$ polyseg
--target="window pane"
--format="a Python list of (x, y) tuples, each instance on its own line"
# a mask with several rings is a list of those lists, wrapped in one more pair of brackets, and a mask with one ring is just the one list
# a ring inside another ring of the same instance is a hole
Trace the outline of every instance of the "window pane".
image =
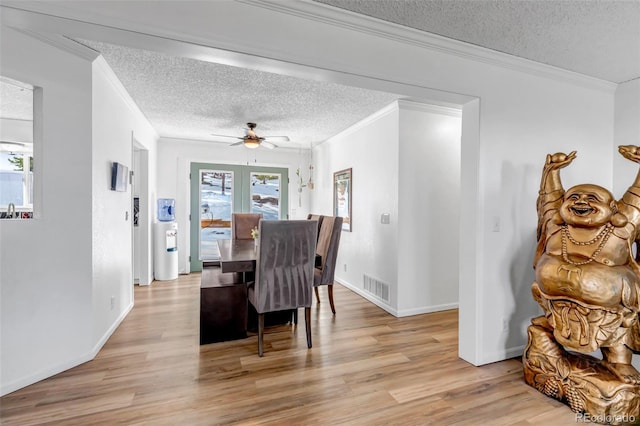
[(17, 206), (24, 206), (23, 192), (23, 172), (17, 164), (21, 163), (23, 159), (22, 155), (17, 155), (12, 153), (0, 151), (0, 206), (7, 206), (10, 202)]
[(251, 204), (250, 211), (253, 213), (262, 213), (265, 220), (276, 220), (280, 219), (280, 175), (276, 174), (272, 175), (268, 174), (251, 173)]
[(226, 171), (202, 170), (200, 172), (200, 260), (212, 260), (219, 259), (219, 253), (217, 243), (218, 239), (231, 239), (231, 220), (233, 208), (233, 173)]

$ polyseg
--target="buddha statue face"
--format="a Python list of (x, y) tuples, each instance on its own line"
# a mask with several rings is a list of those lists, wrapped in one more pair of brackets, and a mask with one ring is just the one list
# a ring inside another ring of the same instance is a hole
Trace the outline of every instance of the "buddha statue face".
[(599, 186), (590, 184), (576, 185), (565, 192), (564, 200), (559, 212), (561, 217), (565, 223), (572, 226), (589, 228), (602, 226), (610, 222), (611, 218), (615, 212), (615, 202), (611, 193), (607, 190)]

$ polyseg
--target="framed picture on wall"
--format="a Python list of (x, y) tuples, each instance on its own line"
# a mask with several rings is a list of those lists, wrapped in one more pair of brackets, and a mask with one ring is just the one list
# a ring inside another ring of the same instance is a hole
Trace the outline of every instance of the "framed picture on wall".
[(338, 216), (343, 218), (342, 231), (352, 232), (352, 169), (348, 168), (334, 173), (333, 178), (333, 202), (334, 216)]

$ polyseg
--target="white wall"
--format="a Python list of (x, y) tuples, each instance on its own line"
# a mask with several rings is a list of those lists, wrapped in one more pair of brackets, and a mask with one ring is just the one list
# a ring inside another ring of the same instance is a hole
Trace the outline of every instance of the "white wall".
[[(333, 215), (333, 173), (348, 168), (352, 168), (352, 219), (352, 232), (342, 232), (336, 265), (335, 279), (390, 312), (397, 315), (398, 299), (398, 268), (396, 256), (398, 252), (398, 210), (399, 120), (397, 104), (394, 103), (314, 148), (314, 178), (316, 185), (312, 196), (311, 211), (316, 214)], [(363, 291), (363, 273), (390, 285), (388, 304)], [(381, 224), (380, 217), (382, 213), (390, 213), (390, 224)]]
[(399, 105), (400, 111), (399, 133), (400, 137), (399, 173), (398, 245), (397, 259), (398, 265), (398, 314), (400, 316), (458, 308), (459, 264), (460, 192), (461, 111), (452, 109), (401, 101)]
[(188, 219), (190, 211), (190, 184), (189, 177), (191, 162), (206, 163), (215, 163), (245, 165), (253, 165), (288, 168), (289, 178), (289, 214), (291, 219), (306, 219), (309, 202), (309, 190), (305, 188), (302, 193), (302, 207), (298, 207), (298, 197), (296, 177), (296, 170), (299, 166), (306, 181), (311, 152), (307, 149), (297, 150), (282, 148), (270, 150), (259, 148), (253, 151), (240, 145), (230, 149), (227, 143), (220, 143), (179, 139), (161, 138), (158, 143), (157, 156), (158, 171), (157, 192), (153, 201), (153, 221), (157, 218), (156, 198), (174, 198), (176, 202), (176, 221), (178, 225), (178, 250), (179, 256), (178, 269), (180, 274), (189, 273), (190, 267), (188, 260), (190, 243), (190, 225)]
[(2, 25), (0, 41), (0, 74), (40, 87), (43, 91), (43, 112), (42, 131), (44, 138), (34, 173), (42, 189), (41, 203), (35, 206), (37, 218), (32, 220), (0, 221), (0, 372), (1, 394), (6, 393), (66, 369), (88, 359), (93, 346), (92, 295), (92, 219), (91, 62), (50, 46)]
[[(478, 329), (476, 334), (478, 349), (477, 357), (480, 363), (492, 362), (521, 354), (526, 342), (526, 330), (531, 318), (541, 312), (531, 296), (530, 287), (534, 278), (532, 263), (535, 248), (537, 219), (535, 205), (543, 163), (547, 153), (577, 151), (577, 160), (561, 172), (565, 188), (581, 183), (593, 182), (609, 188), (612, 182), (613, 91), (567, 83), (559, 79), (528, 75), (515, 72), (500, 72), (483, 78), (480, 112), (480, 140), (478, 188), (480, 199), (464, 208), (467, 213), (479, 218), (477, 257), (478, 298), (475, 306), (460, 305), (461, 309), (477, 308)], [(465, 268), (467, 259), (461, 257), (461, 268)], [(468, 283), (462, 282), (460, 291), (464, 292)], [(462, 184), (471, 184), (463, 179)], [(463, 134), (463, 152), (465, 147)]]
[[(313, 194), (311, 209), (314, 213), (333, 215), (333, 173), (346, 168), (352, 168), (352, 232), (342, 232), (335, 277), (338, 281), (394, 315), (402, 316), (455, 308), (458, 302), (458, 244), (460, 181), (460, 112), (452, 109), (401, 101), (392, 104), (314, 148), (316, 190)], [(364, 290), (363, 273), (391, 286), (388, 303)], [(380, 216), (385, 213), (390, 214), (390, 224), (382, 224)], [(453, 230), (444, 226), (451, 222)]]
[(102, 57), (93, 62), (92, 95), (92, 117), (93, 121), (92, 150), (93, 211), (92, 215), (93, 261), (93, 303), (94, 341), (96, 353), (106, 341), (129, 310), (133, 307), (132, 232), (133, 223), (132, 214), (132, 187), (128, 184), (126, 192), (111, 191), (111, 164), (117, 161), (133, 171), (133, 137), (141, 145), (153, 148), (157, 140), (156, 133), (132, 101)]
[[(638, 172), (638, 165), (627, 160), (617, 153), (617, 147), (621, 145), (640, 145), (640, 78), (621, 84), (617, 87), (615, 105), (615, 126), (614, 161), (613, 194), (619, 199), (633, 182)], [(640, 369), (640, 355), (633, 355), (633, 363), (636, 368)]]
[(634, 180), (638, 170), (638, 166), (623, 158), (617, 151), (617, 147), (621, 145), (640, 145), (640, 78), (620, 84), (616, 89), (615, 108), (615, 130), (613, 151), (614, 163), (613, 193), (617, 198), (621, 197)]

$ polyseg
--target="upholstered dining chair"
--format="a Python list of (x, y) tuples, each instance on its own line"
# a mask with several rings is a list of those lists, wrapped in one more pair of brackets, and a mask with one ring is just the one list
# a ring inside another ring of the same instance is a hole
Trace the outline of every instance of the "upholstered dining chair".
[(263, 216), (262, 213), (232, 213), (232, 239), (252, 239), (251, 231), (253, 228), (257, 228), (259, 223)]
[(262, 220), (259, 224), (259, 231), (260, 235), (256, 258), (255, 281), (248, 283), (248, 299), (257, 311), (258, 317), (258, 346), (259, 356), (263, 356), (264, 348), (264, 314), (268, 312), (291, 310), (297, 311), (299, 307), (305, 307), (305, 323), (307, 343), (308, 348), (312, 348), (310, 307), (312, 303), (312, 291), (314, 280), (314, 267), (317, 232), (317, 225), (315, 221), (305, 220)]
[(318, 288), (321, 285), (327, 285), (330, 305), (333, 314), (336, 314), (333, 295), (333, 290), (336, 262), (342, 228), (343, 217), (325, 216), (324, 215), (319, 233), (317, 244), (316, 253), (321, 256), (321, 265), (314, 270), (314, 289), (316, 297), (318, 303), (320, 303)]
[(312, 214), (308, 214), (307, 219), (310, 220), (314, 220), (318, 222), (318, 237), (319, 239), (322, 221), (324, 217), (323, 215)]

